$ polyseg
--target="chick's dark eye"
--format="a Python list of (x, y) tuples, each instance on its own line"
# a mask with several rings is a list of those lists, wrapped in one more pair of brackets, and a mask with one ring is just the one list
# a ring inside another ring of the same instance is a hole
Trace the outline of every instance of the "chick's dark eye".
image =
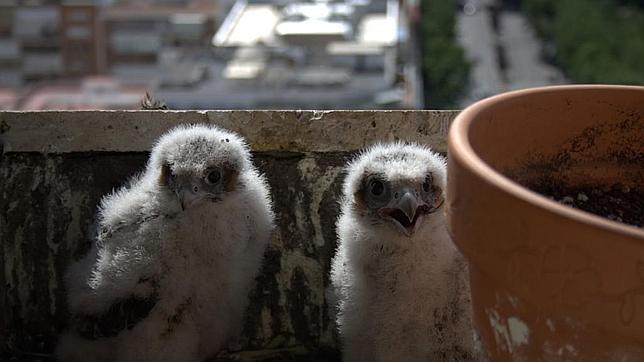
[(208, 173), (206, 178), (208, 183), (210, 184), (214, 184), (218, 183), (221, 179), (221, 172), (218, 170), (213, 170)]
[(431, 189), (431, 185), (432, 181), (431, 176), (428, 175), (425, 179), (425, 180), (422, 185), (423, 191), (425, 192), (429, 192)]
[(369, 190), (372, 195), (377, 196), (381, 196), (385, 191), (385, 186), (383, 182), (379, 180), (372, 180), (369, 184)]

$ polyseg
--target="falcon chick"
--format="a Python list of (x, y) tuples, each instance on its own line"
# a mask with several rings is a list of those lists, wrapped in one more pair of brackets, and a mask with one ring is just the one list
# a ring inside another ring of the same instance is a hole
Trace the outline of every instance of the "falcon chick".
[(259, 268), (273, 228), (273, 215), (266, 181), (252, 165), (249, 148), (239, 135), (211, 126), (180, 126), (163, 135), (154, 147), (144, 172), (127, 186), (102, 199), (98, 217), (98, 234), (88, 255), (70, 267), (65, 275), (72, 326), (60, 338), (57, 354), (61, 361), (201, 361), (219, 351), (240, 332), (249, 292)]
[(443, 205), (446, 182), (446, 166), (443, 158), (426, 147), (410, 144), (396, 143), (385, 145), (376, 145), (365, 151), (348, 165), (341, 204), (341, 213), (336, 225), (339, 240), (331, 269), (331, 281), (337, 300), (337, 322), (343, 347), (343, 359), (347, 361), (452, 361), (473, 359), (470, 297), (466, 263), (451, 241), (447, 231)]

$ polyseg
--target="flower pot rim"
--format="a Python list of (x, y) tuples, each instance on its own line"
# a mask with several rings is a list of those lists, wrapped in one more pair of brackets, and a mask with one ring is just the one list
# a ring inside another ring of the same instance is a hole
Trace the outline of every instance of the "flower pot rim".
[(493, 187), (511, 195), (516, 198), (564, 218), (614, 233), (622, 234), (628, 237), (644, 240), (644, 229), (610, 220), (603, 217), (563, 205), (525, 187), (496, 171), (481, 158), (477, 154), (472, 147), (468, 136), (469, 130), (473, 120), (483, 111), (499, 103), (513, 99), (548, 93), (593, 90), (603, 90), (632, 91), (641, 92), (644, 100), (644, 86), (614, 85), (557, 85), (523, 89), (499, 94), (479, 101), (467, 107), (456, 117), (452, 124), (448, 135), (449, 157), (457, 159), (462, 166)]

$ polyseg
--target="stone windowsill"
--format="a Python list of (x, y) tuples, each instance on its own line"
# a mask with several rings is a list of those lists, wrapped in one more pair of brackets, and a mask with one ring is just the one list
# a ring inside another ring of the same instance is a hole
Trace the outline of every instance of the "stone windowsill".
[(440, 152), (446, 152), (446, 136), (449, 125), (458, 112), (454, 111), (235, 111), (48, 111), (26, 112), (0, 112), (0, 140), (4, 145), (4, 152), (31, 152), (54, 153), (83, 152), (133, 152), (149, 150), (153, 142), (166, 130), (179, 123), (212, 123), (240, 133), (247, 139), (254, 151), (330, 152), (354, 150), (379, 141), (404, 140), (422, 142)]

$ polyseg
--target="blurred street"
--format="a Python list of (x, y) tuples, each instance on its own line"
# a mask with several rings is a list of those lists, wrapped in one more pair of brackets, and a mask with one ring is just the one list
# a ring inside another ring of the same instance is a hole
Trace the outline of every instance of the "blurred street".
[(560, 70), (544, 62), (541, 56), (543, 46), (525, 16), (517, 10), (501, 7), (500, 1), (490, 0), (468, 0), (457, 17), (457, 35), (471, 64), (470, 81), (470, 90), (460, 103), (464, 107), (478, 100), (501, 92), (523, 88), (565, 83), (566, 81)]

